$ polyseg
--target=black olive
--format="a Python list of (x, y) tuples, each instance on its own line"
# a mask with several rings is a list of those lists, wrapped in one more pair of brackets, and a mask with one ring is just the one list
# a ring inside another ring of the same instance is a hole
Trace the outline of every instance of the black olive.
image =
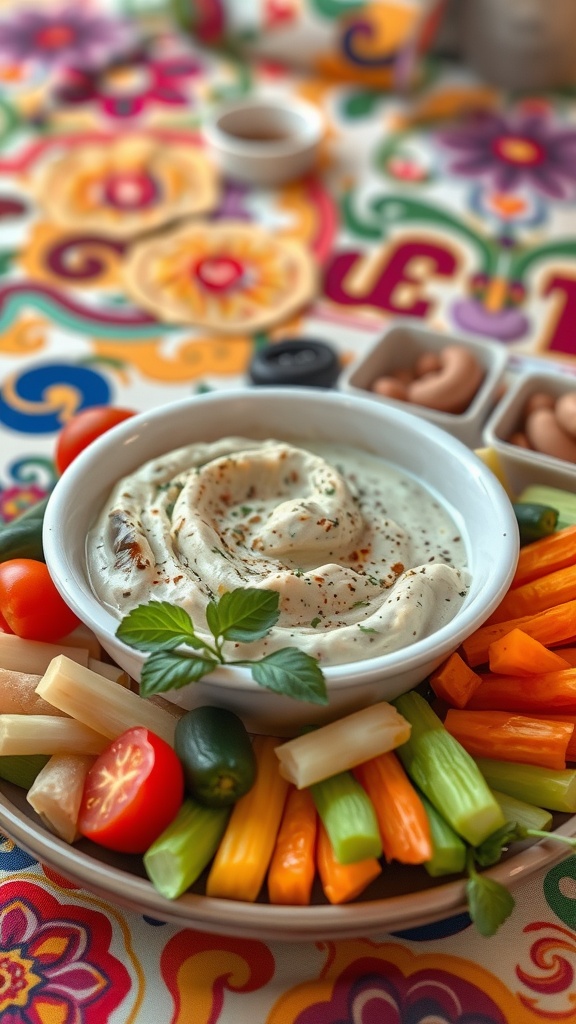
[(266, 386), (281, 385), (311, 386), (329, 388), (334, 386), (341, 370), (338, 354), (334, 348), (327, 343), (319, 340), (304, 338), (294, 338), (271, 344), (258, 350), (253, 357), (248, 370), (249, 378), (253, 384)]

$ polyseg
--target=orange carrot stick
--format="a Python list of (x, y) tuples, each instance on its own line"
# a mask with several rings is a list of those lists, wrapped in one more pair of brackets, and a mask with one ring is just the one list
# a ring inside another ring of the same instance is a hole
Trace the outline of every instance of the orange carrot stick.
[(556, 652), (566, 663), (568, 667), (576, 667), (576, 646), (559, 646), (556, 650)]
[(346, 865), (339, 863), (335, 858), (330, 841), (323, 824), (319, 820), (317, 848), (317, 866), (324, 893), (331, 904), (339, 904), (348, 902), (354, 899), (364, 891), (367, 887), (382, 871), (380, 861), (374, 858), (369, 858)]
[[(571, 667), (570, 662), (559, 653), (549, 649), (524, 631), (517, 628), (490, 644), (488, 653), (489, 659), (489, 667), (492, 672), (510, 675), (521, 675), (530, 676), (545, 672), (561, 670)], [(479, 684), (481, 679), (477, 676)]]
[(509, 590), (485, 624), (489, 624), (505, 621), (527, 615), (532, 615), (557, 605), (570, 601), (576, 600), (576, 560), (574, 564), (568, 566), (538, 577), (538, 578)]
[(576, 563), (576, 525), (570, 525), (550, 535), (525, 546), (520, 549), (516, 570), (511, 586), (515, 588), (539, 577)]
[(515, 628), (519, 628), (546, 646), (558, 645), (571, 639), (576, 636), (576, 599), (538, 613), (498, 623), (481, 626), (471, 633), (462, 643), (461, 650), (469, 666), (473, 668), (488, 662), (490, 644)]
[(547, 721), (552, 721), (567, 722), (575, 726), (575, 730), (570, 739), (568, 745), (566, 752), (566, 758), (567, 762), (576, 762), (576, 714), (553, 714), (546, 712), (545, 717)]
[(549, 713), (576, 713), (576, 669), (571, 668), (555, 672), (545, 673), (527, 678), (523, 676), (514, 676), (491, 673), (482, 674), (482, 682), (471, 697), (466, 710), (501, 710), (543, 716)]
[(454, 736), (472, 757), (511, 761), (536, 765), (560, 771), (566, 767), (566, 752), (574, 730), (573, 724), (525, 716), (506, 711), (476, 711), (449, 709), (444, 722), (445, 728)]
[(429, 678), (430, 685), (438, 699), (443, 700), (449, 705), (461, 708), (465, 707), (470, 697), (481, 681), (479, 675), (470, 668), (458, 652), (454, 652), (435, 670), (431, 674)]
[(408, 864), (421, 864), (431, 859), (433, 853), (428, 818), (421, 800), (397, 756), (392, 752), (387, 752), (362, 763), (353, 769), (353, 773), (371, 798), (377, 816), (384, 854), (388, 862), (394, 860)]
[(316, 871), (317, 810), (309, 790), (305, 789), (300, 790), (291, 785), (289, 789), (280, 826), (267, 877), (268, 894), (270, 902), (274, 904), (306, 905), (310, 903), (312, 887)]

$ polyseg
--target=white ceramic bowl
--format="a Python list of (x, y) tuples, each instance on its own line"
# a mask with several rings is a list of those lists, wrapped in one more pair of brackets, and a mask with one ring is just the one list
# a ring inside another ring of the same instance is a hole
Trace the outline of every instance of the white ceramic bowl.
[(257, 185), (266, 186), (278, 185), (303, 176), (312, 169), (322, 134), (322, 119), (316, 108), (307, 102), (290, 98), (285, 100), (263, 97), (253, 97), (233, 102), (217, 109), (204, 127), (204, 135), (221, 170), (226, 176)]
[(44, 543), (47, 566), (62, 596), (117, 663), (138, 680), (144, 657), (115, 638), (118, 622), (93, 594), (87, 577), (85, 551), (87, 533), (116, 481), (148, 460), (185, 444), (236, 435), (258, 438), (275, 437), (303, 443), (313, 439), (345, 444), (372, 452), (414, 476), (446, 506), (466, 544), (472, 586), (455, 618), (430, 636), (392, 654), (324, 668), (329, 696), (328, 708), (265, 691), (253, 681), (247, 669), (228, 666), (168, 696), (186, 708), (213, 702), (240, 713), (250, 730), (288, 736), (307, 723), (334, 719), (353, 709), (396, 696), (418, 684), (482, 622), (498, 604), (512, 579), (518, 552), (518, 533), (514, 512), (503, 488), (482, 461), (459, 441), (423, 419), (396, 407), (325, 389), (261, 388), (209, 393), (155, 409), (131, 418), (98, 439), (75, 460), (55, 487), (45, 514)]

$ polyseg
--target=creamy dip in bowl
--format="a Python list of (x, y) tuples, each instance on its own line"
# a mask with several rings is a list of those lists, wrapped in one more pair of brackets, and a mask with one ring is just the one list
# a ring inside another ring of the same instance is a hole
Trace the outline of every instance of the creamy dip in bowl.
[(393, 697), (422, 681), (497, 605), (512, 578), (518, 551), (517, 527), (512, 507), (499, 483), (477, 457), (454, 438), (412, 414), (341, 393), (309, 389), (278, 388), (207, 394), (144, 413), (105, 434), (78, 457), (56, 486), (46, 513), (44, 540), (48, 567), (62, 595), (120, 665), (138, 679), (145, 655), (125, 646), (114, 636), (122, 614), (152, 598), (186, 606), (199, 633), (206, 631), (205, 610), (209, 600), (239, 586), (277, 590), (281, 614), (277, 624), (263, 639), (233, 653), (254, 659), (282, 647), (296, 646), (320, 660), (330, 697), (327, 708), (284, 697), (259, 688), (246, 669), (228, 665), (167, 696), (186, 707), (215, 702), (239, 712), (251, 728), (286, 736), (306, 723), (329, 720), (354, 708)]

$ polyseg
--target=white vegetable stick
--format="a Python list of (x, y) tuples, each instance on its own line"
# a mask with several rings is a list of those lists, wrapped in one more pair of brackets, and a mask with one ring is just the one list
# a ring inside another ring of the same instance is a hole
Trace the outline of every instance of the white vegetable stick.
[(0, 714), (64, 715), (63, 713), (55, 708), (36, 693), (36, 688), (42, 677), (41, 675), (14, 671), (0, 668)]
[(48, 828), (66, 842), (73, 843), (80, 835), (77, 828), (78, 817), (87, 773), (96, 760), (95, 756), (76, 754), (54, 754), (41, 770), (27, 793), (26, 799)]
[(380, 702), (345, 717), (278, 745), (275, 750), (280, 763), (279, 768), (281, 775), (301, 789), (355, 766), (380, 754), (391, 750), (407, 741), (410, 735), (411, 727), (407, 720), (388, 702)]
[(70, 647), (87, 649), (90, 657), (96, 659), (102, 659), (102, 648), (98, 639), (91, 629), (81, 622), (72, 632), (61, 639), (61, 644), (67, 647)]
[(64, 655), (58, 655), (50, 664), (35, 691), (51, 704), (77, 720), (86, 724), (111, 739), (115, 738), (127, 729), (139, 725), (149, 729), (173, 745), (175, 728), (177, 719), (132, 691), (72, 661)]
[(128, 686), (130, 682), (130, 678), (126, 672), (116, 665), (89, 657), (87, 667), (91, 670), (123, 686)]
[(56, 716), (7, 714), (0, 716), (0, 755), (75, 753), (100, 754), (109, 743), (109, 739), (80, 722), (64, 716)]
[(39, 641), (23, 639), (13, 634), (0, 633), (0, 666), (7, 669), (37, 674), (43, 674), (54, 657), (61, 653), (78, 663), (87, 666), (89, 654), (87, 649), (83, 648), (69, 647), (64, 644), (55, 644)]

